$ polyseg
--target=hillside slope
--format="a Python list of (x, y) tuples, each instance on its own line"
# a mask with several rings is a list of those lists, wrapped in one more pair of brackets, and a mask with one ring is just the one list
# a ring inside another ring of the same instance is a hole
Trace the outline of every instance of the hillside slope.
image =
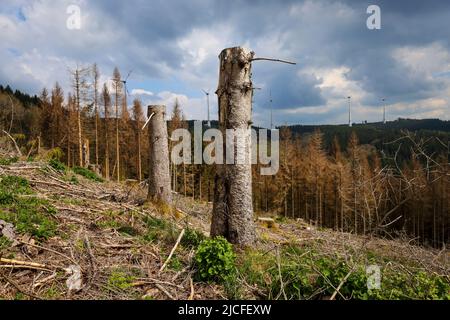
[[(146, 189), (144, 184), (103, 182), (90, 172), (76, 171), (42, 162), (20, 162), (0, 166), (0, 229), (4, 233), (0, 238), (0, 297), (4, 299), (215, 299), (238, 298), (293, 299), (408, 298), (440, 299), (449, 297), (449, 250), (433, 250), (414, 246), (412, 241), (377, 239), (328, 230), (319, 230), (301, 220), (275, 219), (258, 220), (258, 243), (251, 249), (236, 248), (236, 273), (223, 281), (207, 283), (199, 280), (196, 274), (195, 254), (198, 243), (208, 235), (211, 205), (175, 195), (175, 210), (152, 203), (145, 203)], [(368, 292), (366, 266), (376, 265), (381, 268), (382, 290)], [(160, 271), (183, 228), (185, 233), (164, 270)]]

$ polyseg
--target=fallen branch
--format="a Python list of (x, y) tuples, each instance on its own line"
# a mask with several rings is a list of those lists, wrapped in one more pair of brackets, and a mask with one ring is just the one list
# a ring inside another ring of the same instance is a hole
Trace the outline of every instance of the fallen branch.
[(1, 258), (0, 256), (0, 268), (22, 269), (27, 269), (38, 270), (43, 271), (52, 272), (55, 270), (50, 269), (48, 265), (41, 264), (33, 262), (22, 261), (13, 259)]
[(148, 284), (156, 284), (172, 286), (181, 289), (183, 289), (183, 287), (174, 283), (166, 281), (156, 279), (152, 278), (142, 278), (132, 284), (132, 286), (142, 286)]
[(29, 246), (31, 246), (40, 249), (50, 252), (54, 253), (74, 263), (74, 264), (78, 264), (77, 263), (75, 260), (64, 254), (55, 250), (38, 245), (22, 241), (18, 241), (24, 245)]
[(284, 288), (284, 283), (282, 278), (281, 267), (281, 261), (279, 252), (279, 248), (277, 247), (276, 251), (277, 257), (277, 262), (278, 270), (280, 281), (280, 285), (281, 289), (279, 294), (277, 298), (282, 294), (283, 294), (285, 300), (288, 300)]
[(156, 287), (161, 291), (168, 297), (173, 300), (175, 300), (175, 298), (162, 286), (158, 284), (155, 284)]
[(19, 156), (22, 157), (22, 152), (21, 152), (19, 147), (18, 146), (16, 141), (15, 140), (7, 131), (3, 130), (3, 131), (13, 142), (17, 152), (18, 152)]
[(340, 293), (340, 290), (343, 285), (347, 280), (349, 277), (353, 272), (354, 268), (352, 268), (343, 279), (333, 293), (329, 300), (334, 300), (337, 294)]
[(56, 278), (57, 274), (58, 273), (54, 273), (49, 276), (33, 284), (33, 289), (37, 288), (38, 287), (55, 278)]
[(188, 299), (189, 300), (193, 300), (194, 296), (194, 289), (192, 277), (189, 277), (190, 286), (191, 290), (190, 295)]
[(179, 244), (185, 232), (185, 229), (182, 229), (179, 236), (167, 259), (164, 263), (159, 272), (162, 272), (164, 270), (171, 258)]
[(41, 300), (41, 298), (40, 297), (29, 292), (23, 289), (16, 283), (15, 282), (4, 275), (0, 273), (0, 278), (2, 278), (9, 283), (20, 292), (32, 298), (39, 300)]
[(0, 263), (4, 263), (12, 265), (26, 266), (38, 268), (42, 268), (46, 269), (48, 267), (45, 265), (33, 262), (21, 261), (13, 259), (0, 258)]

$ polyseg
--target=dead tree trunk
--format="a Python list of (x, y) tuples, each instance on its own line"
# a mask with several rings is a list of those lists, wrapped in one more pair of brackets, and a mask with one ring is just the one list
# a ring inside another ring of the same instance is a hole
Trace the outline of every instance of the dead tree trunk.
[[(211, 236), (223, 236), (233, 243), (241, 245), (251, 245), (255, 240), (255, 227), (253, 217), (251, 159), (251, 153), (250, 138), (252, 102), (251, 62), (253, 57), (253, 52), (249, 52), (240, 47), (224, 49), (220, 55), (220, 69), (219, 82), (217, 91), (219, 107), (219, 126), (223, 136), (224, 145), (223, 150), (227, 150), (227, 158), (229, 150), (225, 147), (234, 142), (233, 147), (230, 151), (233, 153), (234, 164), (217, 164), (215, 183)], [(233, 138), (233, 141), (226, 134), (227, 129), (233, 129), (237, 135), (244, 135), (237, 139)], [(246, 161), (237, 163), (236, 151), (239, 147), (242, 153), (239, 157), (244, 156)], [(244, 146), (238, 144), (245, 142)]]
[(148, 106), (148, 117), (152, 116), (149, 125), (149, 186), (148, 199), (162, 202), (170, 205), (172, 201), (171, 188), (171, 181), (169, 167), (169, 158), (168, 139), (167, 124), (165, 120), (165, 114), (166, 110), (165, 106), (159, 105)]
[(84, 139), (83, 148), (83, 161), (84, 167), (89, 168), (90, 164), (90, 146), (89, 141), (88, 139)]

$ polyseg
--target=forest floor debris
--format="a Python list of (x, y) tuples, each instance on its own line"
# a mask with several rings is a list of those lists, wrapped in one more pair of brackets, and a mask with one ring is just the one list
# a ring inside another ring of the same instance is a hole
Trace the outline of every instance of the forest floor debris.
[[(409, 239), (384, 239), (315, 228), (302, 220), (268, 217), (257, 218), (258, 242), (255, 249), (241, 252), (240, 263), (244, 266), (261, 259), (261, 269), (274, 256), (275, 270), (273, 276), (264, 280), (268, 283), (267, 287), (246, 277), (240, 277), (237, 283), (224, 285), (194, 281), (193, 258), (196, 244), (209, 233), (209, 227), (212, 204), (196, 200), (174, 193), (174, 204), (177, 210), (171, 212), (155, 204), (145, 202), (147, 192), (145, 185), (137, 183), (125, 184), (95, 181), (69, 170), (57, 170), (45, 162), (18, 162), (0, 166), (1, 179), (8, 177), (18, 177), (15, 188), (11, 193), (0, 194), (0, 297), (7, 299), (207, 299), (242, 298), (290, 298), (294, 296), (288, 289), (291, 279), (283, 277), (281, 268), (287, 263), (279, 260), (296, 252), (295, 259), (310, 257), (312, 252), (323, 257), (340, 257), (351, 264), (363, 251), (365, 257), (372, 256), (380, 257), (392, 265), (410, 272), (416, 267), (449, 280), (449, 251), (445, 248), (438, 250), (414, 246)], [(32, 212), (33, 221), (23, 217), (14, 217), (17, 224), (5, 221), (13, 207), (18, 212), (25, 210)], [(342, 283), (338, 283), (329, 295), (340, 298)], [(281, 287), (273, 288), (273, 281), (280, 281)], [(269, 285), (276, 292), (268, 292)], [(317, 296), (318, 292), (312, 292), (311, 297)], [(260, 272), (262, 279), (268, 275)], [(352, 276), (346, 272), (347, 278)]]

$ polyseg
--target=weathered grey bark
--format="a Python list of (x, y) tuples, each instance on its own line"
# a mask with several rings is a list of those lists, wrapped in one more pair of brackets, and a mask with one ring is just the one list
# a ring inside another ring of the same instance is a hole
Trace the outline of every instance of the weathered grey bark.
[[(253, 52), (249, 52), (240, 47), (223, 49), (220, 55), (220, 69), (219, 82), (217, 91), (219, 107), (219, 126), (224, 138), (223, 150), (226, 150), (227, 140), (226, 129), (244, 130), (246, 142), (244, 152), (248, 161), (238, 164), (217, 164), (211, 231), (211, 236), (223, 235), (232, 243), (242, 245), (251, 245), (255, 240), (255, 228), (253, 216), (252, 195), (251, 154), (250, 138), (252, 103), (251, 63), (253, 56)], [(236, 143), (233, 150), (235, 155), (238, 147)]]
[(171, 181), (169, 167), (169, 159), (168, 138), (167, 125), (165, 118), (166, 107), (162, 105), (153, 105), (148, 107), (148, 118), (153, 114), (153, 115), (148, 125), (149, 129), (149, 188), (148, 199), (153, 200), (160, 201), (167, 204), (171, 204), (172, 200), (171, 189)]
[(89, 168), (90, 164), (90, 146), (89, 141), (88, 139), (84, 139), (83, 148), (83, 161), (84, 167)]

